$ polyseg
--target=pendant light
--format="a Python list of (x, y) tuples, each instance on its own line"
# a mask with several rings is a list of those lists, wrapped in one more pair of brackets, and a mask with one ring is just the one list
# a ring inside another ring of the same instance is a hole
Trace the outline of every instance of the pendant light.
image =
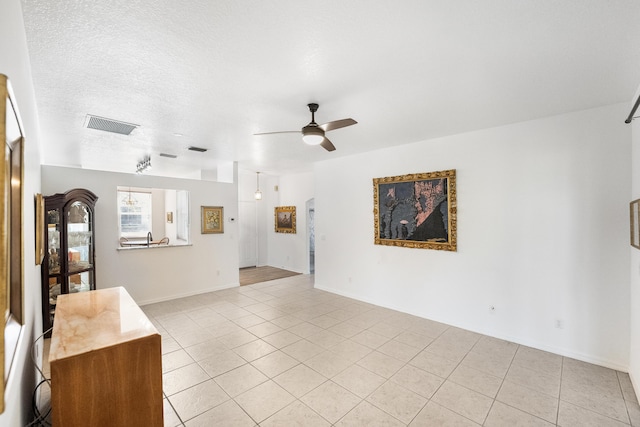
[(256, 172), (257, 176), (257, 189), (255, 193), (254, 194), (255, 199), (257, 200), (261, 200), (262, 198), (262, 194), (259, 188), (259, 172)]
[(137, 201), (136, 199), (132, 197), (131, 191), (131, 187), (129, 187), (128, 196), (124, 200), (125, 205), (129, 206), (133, 206), (137, 205)]

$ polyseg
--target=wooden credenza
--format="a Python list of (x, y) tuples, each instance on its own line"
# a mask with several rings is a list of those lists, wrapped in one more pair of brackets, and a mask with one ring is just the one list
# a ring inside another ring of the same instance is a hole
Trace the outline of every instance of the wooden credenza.
[(73, 426), (158, 426), (163, 427), (163, 414), (161, 338), (158, 332), (124, 288), (119, 287), (58, 296), (49, 356), (52, 394), (51, 399), (53, 422), (54, 427)]

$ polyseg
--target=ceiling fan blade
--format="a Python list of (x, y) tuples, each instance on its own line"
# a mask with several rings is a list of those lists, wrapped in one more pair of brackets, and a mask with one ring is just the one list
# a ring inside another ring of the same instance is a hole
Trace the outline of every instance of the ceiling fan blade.
[(325, 137), (323, 141), (322, 141), (320, 145), (328, 151), (330, 152), (336, 150), (335, 146), (334, 146), (330, 140)]
[(332, 130), (341, 128), (353, 125), (358, 123), (354, 120), (350, 118), (346, 118), (348, 119), (344, 119), (328, 122), (319, 126), (321, 128), (326, 132), (326, 131), (330, 131)]
[(300, 133), (302, 132), (298, 130), (296, 131), (283, 131), (269, 132), (257, 133), (253, 134), (254, 136), (263, 135), (279, 134), (290, 133)]

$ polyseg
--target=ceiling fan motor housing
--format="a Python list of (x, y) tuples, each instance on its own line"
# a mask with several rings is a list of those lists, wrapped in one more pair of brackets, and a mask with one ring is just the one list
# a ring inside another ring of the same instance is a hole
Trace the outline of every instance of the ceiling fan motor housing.
[(317, 145), (321, 144), (324, 139), (325, 133), (323, 129), (319, 127), (315, 121), (315, 117), (314, 113), (318, 110), (319, 105), (316, 103), (309, 103), (308, 106), (309, 109), (312, 114), (312, 119), (309, 124), (302, 128), (303, 141), (310, 145)]
[(312, 145), (317, 145), (321, 144), (324, 139), (325, 131), (321, 128), (314, 122), (313, 122), (302, 128), (303, 139), (307, 144)]

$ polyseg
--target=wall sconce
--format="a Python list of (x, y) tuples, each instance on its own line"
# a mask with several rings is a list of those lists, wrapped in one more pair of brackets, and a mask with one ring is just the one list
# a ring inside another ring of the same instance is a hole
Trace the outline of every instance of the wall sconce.
[(173, 223), (173, 212), (167, 212), (166, 215), (166, 219), (167, 223)]
[(257, 176), (257, 189), (255, 193), (254, 194), (255, 199), (257, 200), (261, 200), (262, 198), (262, 194), (259, 188), (259, 172), (256, 172)]
[(152, 169), (150, 156), (149, 158), (149, 156), (137, 164), (136, 168), (136, 172), (137, 174), (141, 174), (146, 171)]

